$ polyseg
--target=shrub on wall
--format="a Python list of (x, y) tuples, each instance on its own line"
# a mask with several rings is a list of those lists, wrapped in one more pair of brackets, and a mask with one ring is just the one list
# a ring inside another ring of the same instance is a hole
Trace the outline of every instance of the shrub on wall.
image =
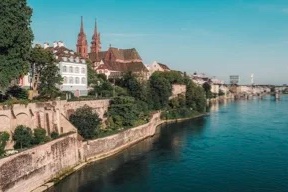
[(35, 130), (34, 128), (33, 139), (33, 144), (35, 144), (35, 145), (44, 143), (50, 141), (51, 139), (50, 137), (46, 136), (46, 130), (42, 128), (36, 128)]
[(55, 139), (59, 137), (59, 133), (58, 133), (54, 131), (53, 131), (50, 136), (52, 139)]
[(110, 129), (115, 130), (119, 129), (132, 127), (137, 126), (141, 124), (147, 123), (149, 118), (149, 114), (148, 105), (144, 102), (135, 100), (135, 98), (126, 96), (122, 96), (120, 97), (116, 97), (112, 100), (111, 101), (107, 114), (108, 118), (107, 125)]
[(13, 139), (15, 142), (14, 148), (16, 149), (20, 149), (24, 148), (29, 147), (32, 145), (33, 137), (32, 130), (28, 127), (22, 125), (18, 125), (15, 130), (13, 135)]
[(101, 120), (96, 112), (94, 112), (92, 108), (87, 105), (77, 109), (75, 113), (71, 115), (69, 119), (73, 125), (77, 128), (78, 132), (83, 138), (87, 139), (91, 139), (97, 135), (100, 125)]
[(0, 132), (0, 156), (2, 156), (5, 152), (5, 148), (6, 144), (9, 139), (10, 136), (9, 133), (5, 132)]
[(9, 88), (8, 89), (6, 93), (7, 96), (13, 97), (19, 99), (28, 99), (28, 91), (16, 85), (14, 86), (13, 86)]

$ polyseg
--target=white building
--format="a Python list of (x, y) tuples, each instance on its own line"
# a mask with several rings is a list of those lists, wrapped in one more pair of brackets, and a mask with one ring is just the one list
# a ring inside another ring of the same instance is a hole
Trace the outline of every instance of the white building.
[(59, 86), (60, 90), (63, 91), (67, 91), (71, 92), (76, 96), (87, 96), (88, 92), (87, 73), (87, 67), (86, 60), (80, 56), (75, 52), (65, 47), (64, 43), (60, 41), (59, 42), (55, 42), (54, 41), (53, 46), (50, 47), (48, 43), (45, 43), (44, 46), (45, 49), (50, 49), (53, 53), (57, 61), (57, 64), (60, 70), (60, 73), (63, 79), (63, 84)]
[(169, 67), (167, 65), (154, 61), (152, 64), (147, 66), (147, 67), (149, 71), (150, 75), (152, 74), (156, 71), (160, 71), (162, 72), (167, 71), (171, 71)]
[[(59, 86), (61, 91), (67, 91), (71, 92), (76, 96), (87, 96), (88, 92), (87, 77), (88, 77), (86, 60), (73, 51), (65, 47), (64, 43), (61, 41), (57, 42), (54, 42), (52, 47), (48, 43), (44, 43), (43, 49), (48, 49), (52, 52), (57, 62), (57, 64), (60, 70), (60, 74), (63, 79), (62, 85)], [(31, 85), (30, 81), (31, 81), (29, 73), (24, 76), (19, 78), (19, 86), (26, 88), (29, 88)]]

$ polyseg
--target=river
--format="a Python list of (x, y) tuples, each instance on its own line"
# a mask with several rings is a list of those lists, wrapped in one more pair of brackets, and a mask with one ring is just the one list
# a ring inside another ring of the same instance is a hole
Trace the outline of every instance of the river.
[(280, 101), (275, 101), (268, 96), (261, 100), (256, 100), (228, 102), (220, 105), (214, 105), (211, 109), (210, 115), (185, 122), (177, 123), (161, 126), (156, 135), (141, 142), (115, 156), (93, 163), (64, 179), (55, 186), (53, 191), (62, 192), (142, 192), (183, 192), (229, 192), (283, 192), (288, 191), (288, 97), (283, 95)]

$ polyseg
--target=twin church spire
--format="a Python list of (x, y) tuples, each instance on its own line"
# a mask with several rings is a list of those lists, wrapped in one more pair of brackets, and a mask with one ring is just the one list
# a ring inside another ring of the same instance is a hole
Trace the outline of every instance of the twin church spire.
[[(82, 56), (80, 57), (87, 58), (88, 56), (88, 46), (87, 39), (86, 35), (84, 31), (83, 17), (81, 17), (81, 20), (80, 31), (78, 35), (78, 38), (76, 48), (77, 52)], [(100, 33), (98, 33), (97, 25), (97, 21), (95, 19), (94, 33), (92, 37), (91, 45), (90, 50), (91, 53), (99, 53), (101, 50), (101, 44), (100, 37)]]

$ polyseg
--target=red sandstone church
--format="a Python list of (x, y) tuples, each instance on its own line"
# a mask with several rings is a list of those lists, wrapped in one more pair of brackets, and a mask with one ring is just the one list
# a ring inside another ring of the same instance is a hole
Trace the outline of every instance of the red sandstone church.
[(119, 77), (124, 73), (130, 71), (140, 76), (144, 79), (148, 78), (149, 71), (143, 63), (142, 59), (135, 48), (129, 49), (122, 49), (111, 47), (106, 51), (101, 51), (101, 46), (100, 33), (98, 32), (96, 20), (95, 22), (94, 35), (93, 33), (90, 49), (90, 53), (88, 53), (88, 45), (86, 35), (84, 31), (83, 19), (81, 16), (81, 25), (76, 47), (76, 49), (79, 55), (84, 58), (90, 59), (93, 64), (93, 67), (96, 72), (100, 74), (100, 73), (104, 74), (109, 78), (115, 78)]

